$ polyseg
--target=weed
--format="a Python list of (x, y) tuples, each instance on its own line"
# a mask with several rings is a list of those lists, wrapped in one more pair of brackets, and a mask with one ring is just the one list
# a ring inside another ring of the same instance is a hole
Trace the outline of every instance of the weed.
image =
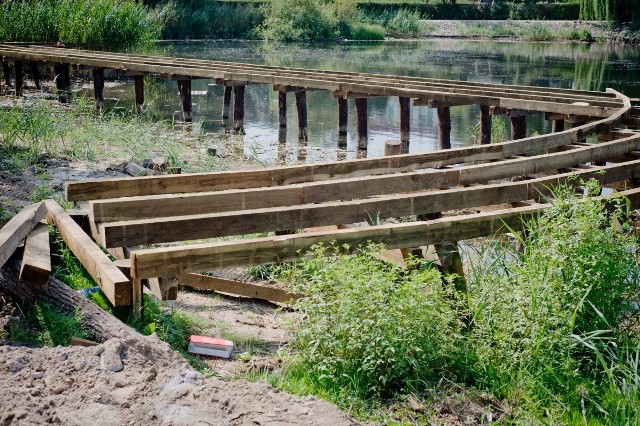
[(89, 338), (88, 333), (84, 330), (81, 319), (76, 315), (68, 315), (61, 312), (51, 305), (44, 303), (37, 303), (26, 316), (25, 321), (17, 322), (13, 322), (10, 327), (10, 336), (13, 341), (30, 344), (36, 346), (47, 346), (52, 347), (60, 345), (69, 345), (71, 337)]

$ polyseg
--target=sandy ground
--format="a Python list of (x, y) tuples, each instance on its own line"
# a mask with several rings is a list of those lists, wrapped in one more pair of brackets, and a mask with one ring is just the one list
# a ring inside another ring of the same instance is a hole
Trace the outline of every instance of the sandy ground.
[(166, 344), (151, 337), (122, 341), (115, 338), (95, 347), (81, 347), (31, 348), (11, 346), (0, 341), (0, 425), (28, 425), (48, 423), (70, 425), (278, 425), (298, 424), (311, 425), (352, 425), (359, 424), (330, 404), (312, 397), (300, 398), (279, 391), (264, 383), (250, 383), (243, 380), (225, 381), (213, 377), (206, 378), (194, 370)]

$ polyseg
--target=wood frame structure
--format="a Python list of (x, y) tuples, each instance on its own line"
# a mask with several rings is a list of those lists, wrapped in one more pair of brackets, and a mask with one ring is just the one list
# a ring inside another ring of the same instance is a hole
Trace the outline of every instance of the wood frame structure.
[[(359, 73), (349, 73), (63, 49), (24, 45), (0, 45), (1, 60), (54, 62), (62, 74), (60, 96), (69, 94), (66, 79), (68, 65), (92, 67), (95, 71), (110, 68), (135, 76), (154, 73), (179, 82), (186, 119), (189, 113), (190, 79), (207, 78), (225, 86), (223, 115), (229, 118), (231, 93), (242, 103), (245, 84), (270, 84), (286, 101), (286, 92), (295, 92), (299, 111), (299, 135), (306, 137), (307, 113), (303, 93), (308, 90), (330, 90), (338, 100), (338, 132), (345, 131), (344, 111), (347, 97), (355, 97), (362, 116), (358, 123), (359, 143), (366, 145), (366, 98), (373, 96), (397, 96), (402, 108), (400, 145), (407, 146), (409, 129), (406, 125), (411, 103), (438, 109), (441, 148), (447, 148), (449, 107), (479, 103), (484, 131), (481, 145), (419, 154), (230, 172), (98, 180), (66, 183), (65, 194), (68, 201), (83, 201), (92, 225), (90, 237), (52, 200), (29, 207), (0, 231), (0, 260), (4, 261), (44, 217), (58, 228), (63, 238), (115, 306), (133, 306), (136, 313), (141, 309), (143, 284), (162, 296), (164, 280), (176, 278), (185, 285), (225, 291), (282, 302), (296, 297), (283, 290), (230, 282), (202, 274), (216, 269), (293, 260), (314, 244), (335, 242), (353, 247), (372, 241), (385, 243), (388, 248), (402, 248), (456, 241), (499, 233), (507, 226), (516, 230), (524, 217), (534, 216), (549, 206), (545, 202), (551, 188), (559, 184), (577, 185), (578, 179), (598, 179), (601, 183), (634, 182), (640, 178), (640, 103), (610, 89), (598, 92), (488, 84)], [(554, 124), (554, 133), (490, 145), (490, 111), (511, 117), (514, 128), (522, 136), (523, 117), (533, 112), (543, 112)], [(413, 222), (320, 230), (291, 234), (291, 230), (417, 215)], [(635, 207), (640, 206), (640, 188), (623, 191)], [(428, 215), (462, 209), (467, 214), (426, 219)], [(139, 77), (136, 81), (136, 105), (142, 110), (143, 95)], [(101, 71), (94, 72), (97, 106), (100, 102)], [(95, 242), (112, 251), (119, 259), (112, 263)], [(242, 127), (243, 111), (235, 111), (234, 126)], [(277, 236), (247, 237), (274, 230)], [(563, 131), (565, 120), (580, 124)], [(585, 143), (586, 138), (597, 139), (597, 143)]]

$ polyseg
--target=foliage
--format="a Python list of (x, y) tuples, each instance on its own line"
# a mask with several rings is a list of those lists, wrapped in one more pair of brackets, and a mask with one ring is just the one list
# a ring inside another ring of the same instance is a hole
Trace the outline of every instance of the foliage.
[(266, 40), (287, 42), (298, 41), (314, 41), (329, 40), (336, 37), (337, 21), (332, 8), (326, 7), (317, 0), (299, 0), (294, 3), (287, 0), (270, 0), (261, 7), (265, 17), (264, 23), (257, 29), (257, 35)]
[(158, 9), (165, 22), (162, 32), (164, 38), (248, 38), (252, 36), (252, 32), (263, 20), (261, 9), (255, 5), (239, 3), (223, 3), (206, 0), (168, 0)]
[(327, 248), (322, 246), (315, 247), (311, 258), (300, 261), (296, 267), (283, 271), (283, 275), (292, 282), (293, 290), (306, 296), (295, 304), (302, 315), (294, 327), (292, 346), (297, 353), (297, 359), (307, 373), (309, 381), (319, 388), (330, 389), (336, 394), (346, 393), (365, 399), (409, 392), (420, 387), (424, 381), (437, 380), (460, 352), (454, 343), (461, 326), (450, 287), (443, 287), (440, 273), (434, 268), (423, 268), (418, 265), (409, 272), (390, 266), (382, 266), (377, 256), (381, 253), (382, 247), (371, 245), (356, 256), (343, 256), (339, 253), (345, 247), (334, 247), (329, 255), (324, 254)]
[[(480, 253), (478, 257), (491, 260), (473, 267), (469, 296), (472, 321), (469, 345), (476, 350), (475, 382), (500, 396), (513, 398), (534, 417), (544, 415), (545, 410), (557, 422), (566, 411), (594, 418), (602, 416), (601, 410), (613, 413), (639, 408), (637, 398), (629, 400), (624, 394), (629, 391), (613, 385), (618, 374), (627, 374), (632, 366), (628, 364), (632, 354), (638, 352), (637, 340), (624, 325), (631, 320), (625, 316), (634, 312), (633, 304), (637, 297), (638, 274), (634, 239), (631, 235), (618, 232), (611, 222), (615, 219), (624, 223), (626, 206), (623, 200), (612, 201), (614, 212), (608, 211), (604, 202), (591, 199), (582, 200), (572, 194), (568, 186), (559, 190), (552, 208), (527, 226), (523, 254), (497, 246), (490, 252)], [(587, 186), (588, 193), (596, 194), (600, 188), (591, 181)]]
[(88, 334), (84, 329), (80, 318), (76, 315), (68, 315), (61, 312), (56, 308), (48, 304), (42, 303), (37, 303), (27, 314), (24, 322), (12, 323), (10, 327), (10, 336), (13, 341), (30, 344), (36, 346), (47, 346), (52, 347), (60, 345), (69, 345), (71, 337), (87, 338)]
[(419, 21), (420, 17), (417, 12), (412, 12), (402, 9), (393, 14), (392, 17), (385, 24), (388, 34), (395, 37), (403, 37), (412, 36), (414, 37), (418, 35), (420, 29), (420, 25)]
[(360, 24), (353, 24), (349, 29), (348, 38), (352, 40), (373, 41), (377, 41), (384, 40), (385, 36), (385, 28), (379, 25), (373, 24), (362, 23)]
[(7, 0), (0, 4), (0, 42), (26, 42), (55, 43), (59, 41), (66, 43), (78, 43), (90, 46), (121, 50), (128, 50), (138, 47), (148, 46), (160, 36), (160, 20), (139, 3), (132, 0), (56, 0), (34, 1)]
[(606, 21), (620, 23), (631, 23), (635, 26), (640, 25), (640, 13), (637, 0), (579, 0), (580, 10), (580, 19)]

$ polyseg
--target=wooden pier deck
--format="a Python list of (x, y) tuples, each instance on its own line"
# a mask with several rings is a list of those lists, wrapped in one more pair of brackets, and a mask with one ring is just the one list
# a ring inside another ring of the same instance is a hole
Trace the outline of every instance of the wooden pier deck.
[[(66, 183), (66, 199), (81, 203), (91, 221), (91, 238), (121, 258), (113, 263), (102, 254), (86, 247), (89, 236), (69, 222), (63, 210), (50, 201), (45, 202), (49, 220), (67, 231), (61, 233), (115, 305), (140, 307), (143, 281), (162, 297), (164, 279), (176, 277), (181, 284), (246, 294), (282, 302), (293, 296), (280, 290), (222, 282), (201, 274), (216, 269), (289, 261), (316, 243), (365, 244), (370, 241), (384, 243), (390, 249), (448, 243), (505, 232), (506, 226), (517, 231), (523, 217), (531, 217), (544, 210), (553, 186), (593, 178), (605, 185), (619, 184), (635, 209), (640, 207), (640, 102), (615, 91), (595, 92), (471, 83), (408, 77), (281, 68), (219, 62), (139, 56), (27, 46), (0, 46), (3, 61), (45, 61), (60, 64), (117, 69), (132, 74), (157, 73), (183, 82), (195, 78), (207, 78), (231, 88), (246, 84), (269, 84), (281, 91), (331, 90), (337, 97), (397, 96), (401, 104), (407, 100), (447, 112), (450, 107), (473, 103), (482, 105), (481, 114), (506, 114), (512, 118), (513, 140), (498, 144), (486, 143), (452, 150), (443, 143), (440, 151), (347, 161), (265, 168), (246, 171), (157, 176)], [(522, 117), (532, 113), (543, 113), (554, 122), (554, 133), (522, 138)], [(372, 222), (405, 217), (404, 222), (379, 224)], [(439, 137), (446, 141), (446, 119)], [(122, 271), (132, 280), (123, 282)], [(457, 214), (440, 216), (443, 211)], [(564, 130), (566, 121), (573, 126)]]

